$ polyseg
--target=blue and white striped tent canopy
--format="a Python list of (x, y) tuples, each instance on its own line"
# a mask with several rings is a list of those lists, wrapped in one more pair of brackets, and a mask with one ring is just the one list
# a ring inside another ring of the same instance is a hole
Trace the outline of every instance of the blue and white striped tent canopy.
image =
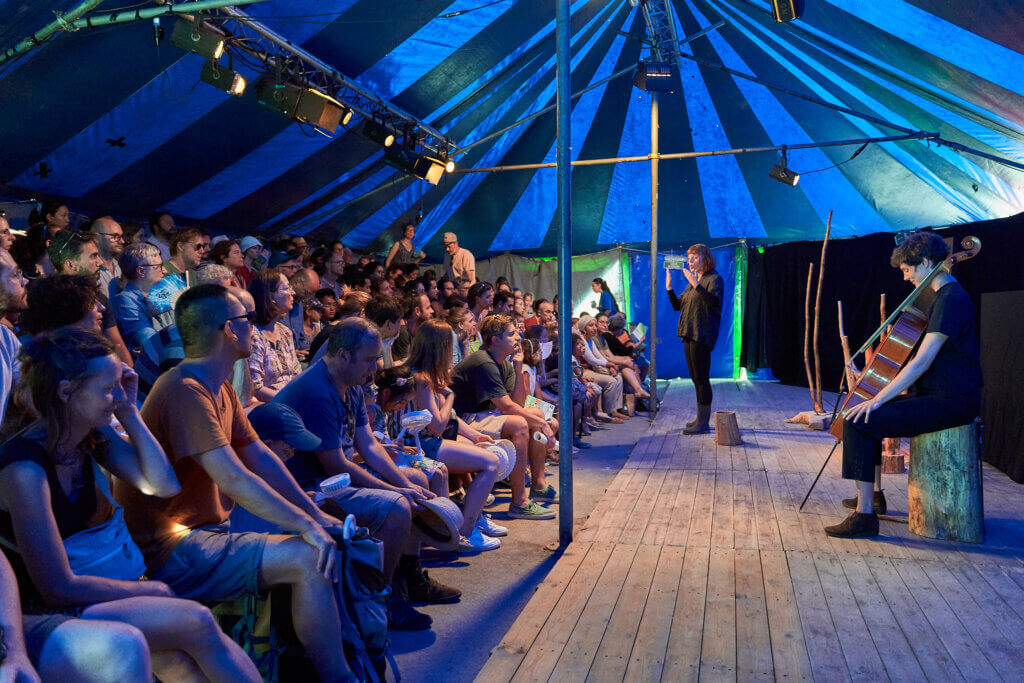
[[(84, 213), (102, 208), (124, 217), (144, 217), (159, 207), (214, 232), (303, 234), (362, 247), (385, 248), (408, 219), (419, 223), (416, 241), (436, 256), (442, 232), (453, 231), (473, 251), (552, 254), (557, 240), (555, 170), (448, 175), (435, 187), (385, 165), (381, 148), (351, 129), (327, 138), (258, 106), (251, 91), (238, 99), (199, 81), (203, 58), (154, 41), (153, 23), (144, 21), (59, 34), (23, 58), (0, 68), (0, 181), (9, 197), (59, 196)], [(944, 138), (1018, 163), (1024, 160), (1024, 4), (1018, 0), (808, 0), (804, 17), (790, 24), (773, 24), (765, 0), (668, 0), (680, 38), (725, 19), (728, 24), (682, 47), (703, 62), (684, 59), (674, 93), (661, 95), (661, 152), (691, 152), (897, 135), (895, 129), (768, 88), (708, 65), (715, 64), (913, 130), (937, 132)], [(307, 51), (464, 146), (554, 103), (556, 81), (553, 0), (268, 0), (241, 9)], [(1024, 209), (1024, 172), (920, 139), (871, 145), (849, 162), (857, 146), (789, 151), (789, 167), (805, 175), (794, 189), (767, 177), (777, 152), (663, 161), (660, 170), (660, 231), (662, 244), (820, 238), (829, 210), (835, 210), (834, 236), (901, 230), (1008, 216)], [(574, 251), (649, 240), (650, 198), (649, 163), (576, 167), (573, 174)], [(575, 99), (572, 114), (572, 156), (577, 159), (646, 155), (650, 148), (650, 95), (635, 89), (628, 74)], [(572, 3), (572, 90), (582, 89), (645, 57), (643, 16), (626, 0), (578, 0)], [(551, 112), (485, 142), (455, 159), (460, 168), (554, 161), (555, 119)], [(78, 3), (0, 0), (0, 49), (6, 49)], [(115, 0), (99, 5), (100, 13), (124, 3)], [(236, 69), (253, 78), (260, 74), (236, 63)]]

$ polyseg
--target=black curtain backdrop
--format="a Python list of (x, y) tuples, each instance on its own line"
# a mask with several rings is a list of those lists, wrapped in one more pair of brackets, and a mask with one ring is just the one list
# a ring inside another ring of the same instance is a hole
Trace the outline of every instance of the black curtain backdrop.
[[(766, 366), (783, 383), (807, 387), (803, 353), (805, 295), (809, 263), (815, 264), (811, 306), (816, 288), (822, 243), (802, 241), (750, 250), (748, 264), (748, 286), (744, 317), (742, 363), (750, 372)], [(823, 389), (835, 391), (842, 376), (843, 357), (838, 335), (837, 301), (843, 301), (844, 326), (853, 352), (880, 326), (879, 296), (885, 292), (887, 309), (890, 313), (913, 289), (888, 262), (895, 242), (893, 233), (878, 233), (858, 238), (831, 241), (827, 252), (819, 321), (819, 343)], [(977, 313), (983, 293), (1024, 289), (1024, 213), (1010, 218), (954, 226), (937, 231), (943, 237), (954, 237), (957, 252), (961, 238), (973, 234), (982, 241), (982, 249), (976, 257), (954, 267), (954, 274), (972, 297)], [(1006, 314), (1021, 315), (1019, 310)]]

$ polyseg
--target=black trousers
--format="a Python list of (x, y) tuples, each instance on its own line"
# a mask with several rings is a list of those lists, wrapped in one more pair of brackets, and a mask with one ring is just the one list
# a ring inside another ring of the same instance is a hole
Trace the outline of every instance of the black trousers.
[(711, 406), (713, 395), (710, 379), (711, 348), (699, 342), (690, 340), (684, 340), (685, 355), (690, 376), (695, 385), (698, 405)]
[(865, 482), (873, 482), (875, 467), (881, 464), (882, 442), (884, 438), (909, 437), (942, 430), (970, 423), (980, 412), (980, 394), (963, 395), (941, 395), (899, 396), (871, 412), (868, 423), (844, 421), (843, 430), (843, 451), (842, 478)]

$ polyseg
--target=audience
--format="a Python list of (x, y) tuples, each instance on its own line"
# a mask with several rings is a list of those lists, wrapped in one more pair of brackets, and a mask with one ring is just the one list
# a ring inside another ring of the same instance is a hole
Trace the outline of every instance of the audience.
[[(204, 603), (238, 599), (278, 586), (291, 587), (294, 629), (322, 680), (348, 678), (339, 609), (345, 597), (334, 581), (341, 562), (333, 538), (342, 522), (316, 507), (309, 493), (325, 477), (348, 473), (352, 484), (334, 500), (381, 543), (391, 629), (424, 630), (433, 622), (413, 604), (455, 602), (462, 593), (431, 578), (420, 561), (430, 500), (451, 495), (463, 509), (457, 551), (463, 555), (498, 550), (509, 530), (487, 516), (500, 460), (487, 446), (497, 439), (511, 440), (517, 459), (508, 478), (510, 519), (551, 520), (559, 494), (546, 481), (544, 464), (557, 450), (557, 423), (527, 400), (558, 404), (555, 307), (499, 278), (493, 284), (477, 280), (475, 260), (452, 233), (444, 233), (445, 261), (440, 281), (413, 250), (414, 227), (408, 224), (382, 264), (337, 242), (311, 250), (304, 237), (274, 236), (268, 261), (257, 238), (223, 239), (210, 249), (210, 236), (200, 228), (176, 229), (172, 215), (158, 211), (137, 243), (138, 225), (97, 214), (83, 233), (70, 230), (66, 205), (44, 205), (29, 235), (12, 244), (8, 222), (0, 216), (0, 364), (0, 416), (7, 434), (26, 427), (0, 446), (0, 531), (20, 542), (4, 551), (13, 566), (13, 578), (0, 557), (0, 624), (7, 634), (8, 659), (19, 671), (77, 679), (85, 661), (76, 648), (111, 654), (89, 674), (113, 680), (255, 680), (258, 675), (248, 656), (221, 630)], [(646, 362), (626, 332), (622, 314), (581, 319), (573, 344), (572, 415), (573, 447), (582, 448), (595, 419), (620, 422), (623, 386), (643, 399)], [(77, 570), (98, 548), (76, 546), (78, 537), (124, 519), (133, 541), (99, 569)], [(422, 459), (410, 435), (396, 444), (405, 411), (427, 411), (431, 420), (419, 437)], [(112, 498), (102, 466), (116, 477)], [(35, 279), (28, 283), (17, 264), (28, 265)]]
[(277, 268), (270, 268), (257, 274), (250, 283), (248, 291), (253, 297), (255, 306), (252, 336), (251, 353), (247, 358), (252, 379), (255, 398), (263, 402), (271, 400), (290, 380), (302, 371), (296, 353), (292, 331), (281, 321), (293, 309), (294, 293), (283, 271)]
[[(18, 550), (3, 547), (18, 579), (22, 608), (32, 614), (56, 613), (88, 620), (123, 623), (141, 631), (153, 651), (152, 663), (157, 676), (177, 677), (188, 671), (211, 680), (261, 680), (254, 664), (221, 629), (207, 607), (175, 596), (178, 592), (159, 580), (140, 580), (147, 571), (140, 551), (128, 538), (122, 509), (113, 501), (102, 466), (116, 476), (119, 484), (151, 496), (170, 497), (180, 493), (179, 482), (161, 447), (144, 422), (136, 404), (136, 377), (115, 355), (110, 341), (93, 332), (67, 328), (36, 336), (21, 351), (25, 428), (0, 448), (0, 534), (15, 541)], [(123, 439), (109, 425), (115, 416), (128, 437)]]

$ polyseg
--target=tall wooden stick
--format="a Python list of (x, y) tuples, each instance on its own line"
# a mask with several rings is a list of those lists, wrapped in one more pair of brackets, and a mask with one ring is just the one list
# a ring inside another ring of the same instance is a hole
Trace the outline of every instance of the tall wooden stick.
[(808, 383), (813, 404), (815, 397), (815, 388), (811, 369), (809, 353), (810, 353), (810, 333), (811, 329), (810, 318), (810, 289), (813, 279), (814, 265), (812, 261), (809, 266), (806, 289), (805, 300), (805, 324), (804, 347), (804, 360)]
[(824, 412), (823, 405), (821, 382), (819, 346), (819, 335), (820, 303), (827, 246), (829, 239), (833, 212), (830, 210), (827, 222), (825, 237), (823, 242), (820, 262), (814, 312), (814, 322), (813, 343), (814, 359), (815, 381), (813, 393), (813, 404), (816, 412)]
[(837, 301), (838, 315), (838, 323), (839, 333), (844, 360), (844, 369), (846, 377), (847, 389), (852, 389), (856, 380), (856, 376), (849, 367), (851, 360), (851, 353), (846, 333), (845, 335), (842, 301)]

